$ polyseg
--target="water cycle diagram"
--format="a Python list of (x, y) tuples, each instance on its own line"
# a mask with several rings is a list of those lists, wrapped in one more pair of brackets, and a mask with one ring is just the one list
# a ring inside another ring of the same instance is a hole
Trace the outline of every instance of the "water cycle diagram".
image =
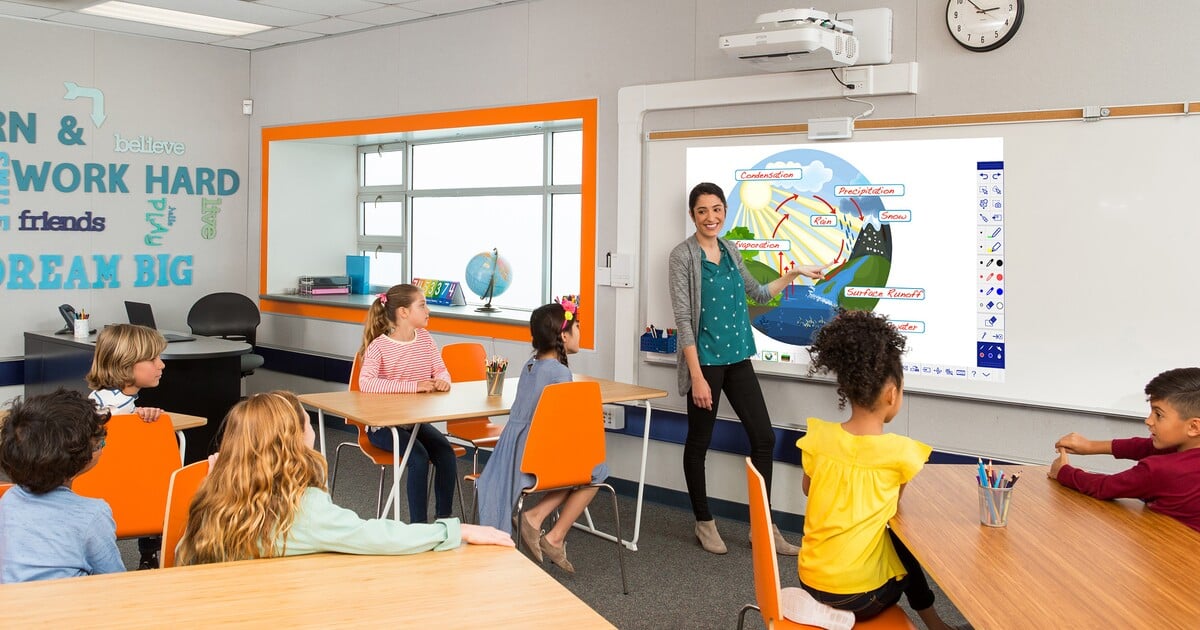
[[(880, 198), (904, 195), (904, 184), (871, 182), (853, 164), (828, 152), (803, 147), (781, 151), (733, 174), (737, 183), (729, 193), (725, 238), (737, 245), (751, 273), (763, 284), (775, 280), (797, 265), (834, 263), (823, 279), (811, 284), (792, 284), (766, 306), (750, 302), (751, 323), (759, 332), (786, 344), (802, 346), (811, 344), (813, 334), (834, 316), (838, 308), (873, 311), (881, 297), (896, 297), (905, 290), (887, 286), (895, 247), (890, 222), (910, 218), (908, 211), (888, 211)], [(909, 299), (920, 299), (920, 289), (913, 289)]]

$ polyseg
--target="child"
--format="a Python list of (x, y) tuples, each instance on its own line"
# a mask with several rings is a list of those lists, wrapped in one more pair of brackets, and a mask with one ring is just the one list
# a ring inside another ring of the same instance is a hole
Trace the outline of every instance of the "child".
[[(1076, 433), (1065, 435), (1055, 443), (1059, 456), (1051, 465), (1049, 475), (1063, 485), (1100, 499), (1135, 498), (1145, 501), (1149, 509), (1174, 518), (1200, 532), (1200, 392), (1200, 367), (1169, 370), (1157, 375), (1144, 388), (1152, 409), (1144, 421), (1150, 432), (1150, 438), (1132, 438), (1103, 441), (1089, 440)], [(1084, 472), (1068, 464), (1067, 454), (1110, 454), (1117, 458), (1138, 461), (1133, 467), (1123, 472), (1111, 475)]]
[(835, 372), (838, 385), (839, 407), (851, 402), (851, 417), (840, 425), (809, 417), (807, 434), (796, 442), (803, 453), (803, 489), (808, 498), (799, 563), (801, 585), (818, 601), (853, 613), (858, 621), (873, 618), (896, 603), (903, 593), (929, 629), (947, 628), (933, 608), (934, 596), (917, 561), (886, 525), (895, 514), (902, 486), (920, 471), (932, 450), (928, 446), (905, 436), (884, 433), (884, 425), (897, 415), (903, 400), (903, 370), (900, 358), (907, 340), (883, 317), (870, 312), (846, 310), (821, 329), (810, 347), (811, 371)]
[(116, 543), (115, 524), (109, 505), (103, 500), (78, 496), (69, 489), (73, 479), (96, 465), (105, 444), (107, 412), (98, 412), (92, 402), (78, 392), (61, 390), (15, 402), (0, 429), (0, 468), (16, 484), (0, 500), (0, 583), (11, 583), (125, 571)]
[[(534, 486), (534, 477), (519, 471), (532, 418), (542, 391), (547, 385), (572, 381), (567, 355), (579, 352), (580, 324), (577, 314), (577, 303), (567, 300), (540, 306), (531, 314), (530, 328), (535, 354), (521, 369), (517, 392), (506, 424), (478, 482), (480, 523), (511, 533), (514, 509), (523, 489)], [(598, 489), (593, 487), (571, 491), (563, 490), (548, 493), (533, 507), (526, 511), (520, 524), (522, 540), (527, 543), (533, 557), (539, 562), (545, 557), (570, 574), (575, 570), (566, 556), (565, 537), (572, 525), (592, 500)], [(543, 520), (561, 506), (560, 516), (551, 529), (543, 534), (541, 528)], [(608, 465), (601, 463), (592, 472), (592, 482), (602, 481), (608, 477)]]
[[(426, 329), (430, 312), (422, 291), (413, 285), (399, 284), (380, 294), (370, 308), (359, 353), (362, 361), (358, 387), (364, 392), (387, 393), (404, 393), (449, 391), (450, 377), (435, 342)], [(393, 432), (387, 428), (368, 427), (368, 440), (377, 447), (388, 451), (405, 448), (412, 431), (417, 431), (417, 440), (409, 456), (407, 488), (410, 522), (427, 523), (427, 490), (429, 465), (432, 460), (435, 473), (434, 489), (436, 518), (449, 518), (452, 513), (452, 503), (456, 486), (457, 460), (452, 447), (443, 433), (430, 424), (418, 424), (410, 427), (397, 427), (401, 443), (393, 445)]]
[(136, 414), (147, 422), (154, 422), (162, 412), (161, 408), (135, 406), (139, 390), (159, 385), (165, 365), (159, 357), (167, 345), (162, 335), (155, 330), (144, 326), (129, 324), (117, 324), (104, 327), (97, 336), (92, 366), (86, 377), (89, 388), (93, 390), (89, 396), (99, 408), (108, 410), (113, 414)]
[[(85, 378), (92, 391), (89, 397), (98, 408), (107, 410), (112, 414), (136, 414), (147, 422), (155, 422), (163, 411), (159, 408), (135, 406), (139, 391), (144, 388), (156, 387), (159, 383), (165, 366), (159, 355), (166, 349), (166, 342), (160, 333), (149, 327), (130, 324), (117, 324), (106, 327), (98, 334), (91, 368)], [(140, 554), (139, 570), (154, 569), (159, 567), (158, 553), (161, 547), (161, 536), (138, 538), (138, 546)]]
[(455, 548), (462, 542), (511, 546), (513, 541), (495, 529), (462, 524), (456, 519), (440, 520), (433, 524), (408, 524), (387, 519), (362, 520), (353, 512), (333, 504), (325, 488), (327, 473), (325, 458), (312, 448), (314, 437), (309, 419), (296, 397), (290, 392), (277, 391), (252, 395), (232, 408), (226, 419), (221, 453), (192, 501), (186, 529), (178, 547), (177, 560), (182, 565), (329, 552), (394, 555)]

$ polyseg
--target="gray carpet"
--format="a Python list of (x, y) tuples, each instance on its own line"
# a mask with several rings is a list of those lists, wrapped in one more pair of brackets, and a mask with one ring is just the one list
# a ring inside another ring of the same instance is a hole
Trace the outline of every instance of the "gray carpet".
[[(544, 569), (619, 629), (659, 628), (736, 629), (738, 612), (742, 606), (755, 600), (747, 522), (718, 520), (719, 529), (730, 551), (721, 557), (702, 551), (693, 534), (694, 518), (689, 511), (647, 502), (644, 507), (639, 552), (624, 552), (630, 593), (622, 595), (615, 543), (575, 530), (567, 539), (568, 556), (577, 570), (571, 576), (546, 561)], [(374, 516), (378, 471), (361, 453), (345, 448), (333, 501), (366, 517)], [(609, 493), (600, 491), (590, 510), (598, 527), (610, 532), (614, 524)], [(966, 621), (936, 587), (938, 612), (949, 625), (968, 629)], [(782, 586), (798, 586), (796, 558), (779, 556)], [(631, 536), (634, 512), (633, 497), (620, 496), (619, 508), (626, 539)], [(127, 567), (136, 569), (138, 558), (135, 540), (119, 542)], [(332, 459), (332, 447), (351, 435), (333, 430), (327, 435)], [(764, 628), (761, 618), (754, 611), (747, 615), (746, 628)], [(469, 473), (471, 464), (469, 457), (459, 461), (460, 473)], [(402, 621), (402, 594), (397, 594), (397, 622)], [(467, 509), (471, 510), (472, 490), (465, 486)], [(785, 532), (790, 541), (799, 541), (799, 533)], [(336, 599), (336, 585), (330, 585), (330, 600)], [(402, 505), (402, 518), (407, 518), (407, 507)]]

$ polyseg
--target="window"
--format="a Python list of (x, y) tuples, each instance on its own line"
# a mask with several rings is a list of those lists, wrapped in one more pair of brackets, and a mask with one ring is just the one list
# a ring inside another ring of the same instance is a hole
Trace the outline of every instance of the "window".
[(581, 120), (506, 126), (500, 131), (430, 130), (413, 139), (398, 143), (359, 146), (358, 249), (371, 257), (371, 284), (381, 288), (418, 278), (459, 281), (469, 304), (483, 304), (486, 300), (465, 281), (468, 261), (475, 255), (496, 250), (513, 268), (511, 284), (491, 301), (497, 307), (529, 311), (559, 295), (580, 293), (581, 186), (583, 165)]
[[(369, 256), (372, 285), (385, 287), (417, 277), (465, 282), (467, 260), (478, 253), (496, 249), (513, 265), (512, 285), (492, 302), (501, 312), (479, 314), (474, 307), (435, 307), (429, 328), (435, 332), (528, 341), (528, 311), (560, 294), (580, 294), (582, 319), (590, 321), (594, 306), (596, 195), (597, 100), (580, 100), (270, 127), (262, 128), (262, 225), (260, 241), (260, 311), (358, 324), (373, 295), (295, 297), (299, 276), (344, 274), (348, 253)], [(584, 326), (581, 346), (593, 348), (593, 328)], [(479, 295), (467, 290), (468, 304), (483, 304)]]

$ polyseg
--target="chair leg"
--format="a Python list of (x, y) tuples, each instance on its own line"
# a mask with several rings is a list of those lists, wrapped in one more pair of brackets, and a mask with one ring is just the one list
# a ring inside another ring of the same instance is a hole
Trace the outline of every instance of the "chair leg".
[(738, 620), (738, 630), (742, 630), (743, 626), (744, 626), (745, 616), (748, 611), (751, 610), (761, 611), (757, 605), (752, 604), (748, 604), (743, 606), (739, 613)]
[(466, 519), (467, 513), (465, 507), (465, 501), (459, 477), (456, 469), (455, 474), (456, 486), (460, 508), (460, 514), (463, 519)]
[[(520, 523), (523, 516), (523, 506), (526, 495), (527, 494), (523, 493), (519, 496), (516, 506), (516, 523), (513, 529), (516, 537), (515, 542), (515, 546), (518, 551), (520, 550), (522, 541)], [(533, 544), (538, 544), (535, 540)]]
[(478, 504), (479, 500), (478, 491), (478, 482), (477, 479), (473, 481), (473, 499), (471, 515), (471, 523), (478, 524)]
[(606, 488), (611, 493), (614, 513), (615, 527), (615, 542), (617, 549), (622, 582), (623, 594), (628, 594), (628, 587), (627, 583), (624, 556), (623, 557), (624, 548), (618, 508), (617, 495), (614, 488), (607, 484), (594, 484), (598, 487)]

